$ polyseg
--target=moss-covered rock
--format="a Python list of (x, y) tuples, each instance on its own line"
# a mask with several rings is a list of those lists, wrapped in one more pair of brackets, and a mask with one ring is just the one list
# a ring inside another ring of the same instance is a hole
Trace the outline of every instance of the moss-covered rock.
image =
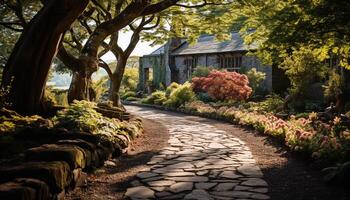
[(73, 179), (71, 184), (71, 188), (74, 189), (76, 187), (82, 186), (86, 181), (87, 179), (87, 175), (86, 173), (81, 170), (83, 169), (76, 169), (72, 171), (73, 175)]
[(54, 194), (59, 193), (65, 189), (71, 183), (72, 177), (72, 173), (69, 166), (66, 162), (58, 161), (53, 162), (29, 162), (13, 164), (6, 166), (0, 166), (0, 182), (3, 183), (8, 182), (14, 179), (19, 178), (29, 178), (38, 179), (45, 182), (50, 188), (50, 192)]
[(50, 199), (51, 194), (49, 193), (49, 189), (47, 185), (42, 181), (35, 179), (17, 179), (10, 182), (0, 184), (0, 199), (7, 200), (45, 200)]
[(32, 129), (36, 129), (44, 127), (48, 128), (53, 126), (53, 124), (50, 119), (45, 119), (41, 117), (36, 115), (32, 116), (22, 116), (17, 113), (14, 111), (8, 110), (4, 108), (0, 108), (0, 134), (17, 132), (23, 129), (28, 129), (28, 128)]
[(86, 164), (86, 156), (83, 149), (77, 146), (71, 145), (46, 144), (39, 147), (33, 148), (30, 149), (25, 152), (25, 157), (27, 160), (34, 161), (63, 161), (67, 162), (72, 170), (78, 168), (85, 168)]

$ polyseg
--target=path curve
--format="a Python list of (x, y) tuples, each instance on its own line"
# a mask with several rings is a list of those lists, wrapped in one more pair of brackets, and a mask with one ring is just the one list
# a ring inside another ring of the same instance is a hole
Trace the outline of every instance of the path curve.
[(173, 115), (156, 110), (132, 106), (128, 106), (127, 110), (148, 119), (156, 120), (166, 126), (170, 134), (169, 145), (164, 148), (147, 163), (148, 168), (142, 171), (137, 174), (137, 180), (133, 181), (125, 194), (125, 198), (134, 200), (143, 199), (171, 199), (226, 200), (233, 199), (237, 200), (250, 199), (270, 199), (267, 194), (268, 190), (268, 185), (263, 179), (263, 175), (260, 169), (256, 164), (251, 152), (244, 142), (233, 136), (208, 124), (185, 119), (180, 116)]

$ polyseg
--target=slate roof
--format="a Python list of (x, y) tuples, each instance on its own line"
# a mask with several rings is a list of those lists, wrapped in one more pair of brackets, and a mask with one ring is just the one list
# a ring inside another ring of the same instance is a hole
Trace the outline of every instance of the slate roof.
[(171, 54), (172, 55), (184, 55), (199, 54), (216, 53), (229, 52), (242, 51), (253, 50), (257, 49), (257, 45), (256, 44), (248, 45), (244, 44), (244, 42), (242, 38), (239, 34), (240, 33), (232, 33), (231, 36), (231, 40), (225, 41), (217, 41), (214, 36), (210, 35), (201, 36), (198, 40), (196, 44), (192, 45), (190, 45), (186, 42), (178, 48), (174, 50)]
[(163, 45), (151, 53), (147, 55), (144, 56), (153, 56), (160, 55), (164, 54), (165, 46), (166, 45)]

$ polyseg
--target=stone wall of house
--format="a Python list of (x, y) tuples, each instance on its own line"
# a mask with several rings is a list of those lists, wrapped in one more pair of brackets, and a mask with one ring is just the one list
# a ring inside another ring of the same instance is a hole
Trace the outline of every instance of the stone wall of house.
[(179, 75), (178, 80), (181, 84), (185, 82), (189, 79), (189, 75), (187, 67), (185, 64), (185, 62), (186, 56), (176, 56), (174, 61), (175, 69), (178, 71)]
[[(268, 66), (263, 65), (256, 56), (243, 56), (242, 59), (242, 65), (243, 71), (247, 71), (254, 67), (259, 71), (266, 73), (266, 78), (264, 82), (263, 83), (263, 88), (269, 91), (270, 93), (272, 90), (272, 68)], [(187, 81), (190, 77), (191, 75), (189, 71), (189, 70), (185, 64), (185, 59), (189, 57), (190, 56), (176, 56), (174, 62), (176, 70), (178, 70), (179, 74), (179, 83), (183, 83)], [(199, 66), (205, 66), (210, 67), (219, 68), (218, 58), (218, 54), (210, 54), (208, 55), (200, 55), (196, 58), (198, 59), (197, 64)]]
[(138, 89), (143, 91), (146, 89), (146, 85), (148, 80), (146, 80), (147, 76), (146, 73), (150, 71), (149, 69), (152, 69), (152, 74), (153, 75), (149, 74), (149, 77), (153, 76), (153, 85), (158, 87), (161, 84), (165, 84), (166, 80), (166, 71), (164, 63), (164, 56), (160, 56), (158, 55), (156, 56), (147, 56), (140, 58), (139, 71), (139, 84), (140, 82)]

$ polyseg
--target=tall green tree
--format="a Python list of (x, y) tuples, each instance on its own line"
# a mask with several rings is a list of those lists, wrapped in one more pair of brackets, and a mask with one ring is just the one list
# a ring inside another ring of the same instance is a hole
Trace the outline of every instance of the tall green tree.
[(31, 114), (40, 112), (43, 108), (43, 103), (44, 91), (49, 70), (52, 60), (55, 55), (63, 34), (86, 7), (88, 0), (54, 0), (50, 1), (43, 1), (43, 7), (25, 27), (11, 54), (8, 59), (5, 67), (3, 71), (2, 83), (2, 87), (10, 87), (9, 98), (13, 109), (23, 114)]
[(239, 0), (238, 6), (231, 11), (237, 14), (234, 19), (245, 18), (244, 25), (241, 32), (246, 33), (246, 41), (250, 43), (254, 42), (259, 45), (259, 53), (261, 58), (268, 62), (276, 61), (281, 62), (287, 57), (292, 55), (294, 51), (299, 51), (305, 48), (312, 49), (314, 56), (321, 62), (334, 57), (338, 59), (339, 65), (349, 68), (350, 34), (350, 21), (348, 20), (350, 16), (350, 2), (342, 0), (255, 0), (247, 1)]

